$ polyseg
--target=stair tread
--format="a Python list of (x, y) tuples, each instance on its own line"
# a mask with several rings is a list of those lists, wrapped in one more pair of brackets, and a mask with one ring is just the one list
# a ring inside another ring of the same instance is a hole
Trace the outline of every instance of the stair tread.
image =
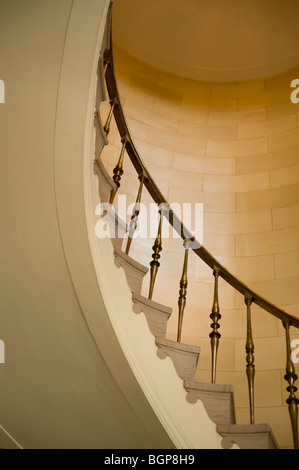
[(233, 387), (231, 384), (218, 384), (199, 382), (195, 380), (184, 380), (184, 387), (187, 392), (186, 398), (188, 402), (195, 403), (199, 400), (203, 403), (208, 414), (212, 421), (216, 424), (225, 424), (223, 425), (233, 424), (236, 422), (235, 411)]
[(109, 196), (113, 187), (113, 181), (108, 173), (101, 160), (101, 159), (98, 154), (97, 150), (96, 153), (93, 164), (93, 170), (98, 179), (98, 190), (101, 202), (105, 202), (109, 200)]
[(119, 248), (114, 246), (114, 254), (121, 258), (127, 263), (135, 268), (145, 275), (149, 270), (149, 268), (138, 262), (124, 252)]
[(217, 424), (217, 432), (223, 436), (223, 445), (225, 448), (235, 443), (242, 449), (278, 449), (279, 447), (270, 425), (269, 423), (257, 423), (253, 424)]
[(240, 433), (259, 433), (270, 432), (272, 433), (271, 427), (269, 423), (265, 423), (245, 424), (237, 424), (231, 423), (233, 424), (219, 424), (217, 429), (221, 432)]
[(138, 314), (143, 312), (145, 316), (150, 330), (154, 337), (166, 337), (167, 323), (169, 318), (172, 312), (172, 309), (149, 299), (140, 294), (133, 292), (132, 296), (133, 304), (133, 311)]
[(100, 155), (103, 147), (101, 147), (109, 144), (109, 143), (108, 139), (104, 131), (103, 126), (101, 122), (101, 118), (99, 113), (98, 110), (95, 114), (94, 122), (96, 131), (96, 135), (97, 135), (101, 138), (98, 140), (97, 141), (101, 143), (98, 149), (96, 145), (96, 150), (98, 154), (99, 155)]
[(196, 372), (197, 365), (200, 352), (200, 347), (182, 343), (180, 343), (167, 339), (164, 337), (156, 337), (155, 341), (158, 348), (157, 353), (158, 357), (162, 359), (166, 358), (168, 355), (172, 360), (175, 368), (179, 376), (183, 381), (188, 379), (193, 380), (195, 376)]
[(96, 106), (97, 110), (100, 107), (101, 103), (107, 100), (107, 96), (105, 84), (104, 69), (104, 65), (103, 54), (101, 53), (99, 57), (98, 64), (97, 74), (98, 78), (98, 83), (96, 97)]
[(132, 295), (133, 301), (135, 301), (141, 303), (149, 307), (171, 315), (172, 311), (172, 308), (166, 306), (150, 299), (149, 299), (142, 295), (133, 293), (133, 297)]
[(216, 392), (229, 393), (233, 393), (234, 389), (232, 384), (216, 384), (205, 382), (201, 382), (189, 380), (184, 381), (184, 387), (191, 390), (198, 391)]

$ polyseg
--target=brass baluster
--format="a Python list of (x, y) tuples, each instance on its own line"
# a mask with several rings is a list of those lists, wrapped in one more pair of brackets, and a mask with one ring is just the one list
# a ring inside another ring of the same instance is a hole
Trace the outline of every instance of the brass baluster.
[(110, 101), (110, 110), (105, 124), (103, 129), (107, 137), (110, 131), (110, 127), (113, 113), (114, 109), (117, 104), (117, 102), (116, 98), (115, 98)]
[(289, 385), (286, 390), (289, 392), (289, 396), (286, 402), (288, 406), (292, 429), (294, 445), (295, 450), (299, 448), (298, 441), (298, 408), (299, 400), (296, 396), (295, 393), (297, 390), (295, 383), (298, 378), (295, 372), (295, 368), (291, 356), (290, 334), (289, 330), (292, 322), (287, 321), (283, 321), (283, 325), (285, 329), (286, 335), (286, 352), (287, 356), (285, 380), (287, 381)]
[(120, 156), (117, 164), (113, 171), (114, 177), (113, 175), (113, 180), (115, 184), (114, 188), (111, 191), (109, 201), (110, 204), (113, 204), (114, 199), (117, 192), (120, 186), (120, 184), (121, 178), (124, 172), (123, 169), (123, 164), (124, 156), (126, 145), (128, 141), (126, 137), (125, 137), (121, 140), (122, 144), (122, 148)]
[(221, 318), (219, 305), (218, 294), (218, 280), (220, 271), (216, 269), (212, 272), (215, 278), (214, 287), (214, 297), (212, 309), (212, 312), (210, 316), (212, 322), (211, 326), (213, 331), (211, 332), (209, 336), (211, 339), (212, 366), (211, 378), (211, 382), (214, 383), (216, 382), (216, 372), (217, 356), (219, 344), (219, 340), (221, 336), (218, 330), (220, 328), (220, 324), (218, 323)]
[(152, 248), (154, 252), (152, 256), (153, 259), (150, 264), (151, 269), (150, 270), (150, 280), (149, 293), (148, 297), (150, 300), (152, 299), (155, 282), (159, 267), (160, 267), (159, 258), (160, 260), (160, 253), (162, 250), (162, 223), (163, 215), (162, 210), (159, 210), (159, 218), (158, 233), (154, 244)]
[(247, 307), (247, 336), (245, 350), (246, 348), (246, 360), (247, 364), (246, 367), (246, 371), (248, 383), (249, 396), (250, 416), (250, 423), (254, 425), (254, 379), (255, 375), (254, 354), (254, 345), (252, 333), (251, 314), (251, 310), (252, 298), (245, 297), (245, 303)]
[(179, 312), (178, 319), (178, 323), (177, 342), (181, 342), (182, 329), (183, 319), (184, 312), (186, 304), (186, 298), (188, 282), (187, 276), (188, 264), (188, 260), (189, 248), (188, 241), (185, 241), (184, 244), (185, 251), (183, 268), (180, 283), (179, 297), (178, 302)]
[(143, 186), (146, 179), (146, 177), (144, 173), (139, 174), (139, 179), (140, 183), (138, 192), (131, 219), (129, 224), (128, 237), (126, 249), (125, 253), (128, 255), (129, 253), (130, 248), (133, 236), (137, 226), (138, 218), (140, 211), (140, 205), (142, 193)]

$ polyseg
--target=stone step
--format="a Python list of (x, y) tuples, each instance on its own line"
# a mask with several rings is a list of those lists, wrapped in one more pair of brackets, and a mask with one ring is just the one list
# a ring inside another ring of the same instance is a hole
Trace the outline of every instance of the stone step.
[(134, 293), (132, 297), (133, 301), (133, 311), (138, 314), (143, 311), (147, 320), (148, 325), (151, 332), (155, 337), (165, 338), (166, 334), (167, 324), (169, 318), (172, 312), (172, 309), (149, 299), (139, 294)]
[(227, 425), (231, 424), (235, 424), (236, 420), (235, 415), (234, 397), (233, 386), (228, 384), (219, 384), (205, 383), (187, 380), (185, 380), (184, 387), (187, 392), (186, 398), (189, 403), (196, 403), (199, 399), (203, 404), (210, 418), (214, 423)]
[(225, 449), (229, 449), (235, 444), (241, 449), (277, 449), (279, 448), (270, 426), (268, 423), (262, 423), (260, 424), (251, 424), (247, 425), (235, 424), (228, 424), (230, 425), (220, 424), (217, 427), (217, 432), (223, 437), (222, 446)]
[(193, 380), (195, 376), (197, 365), (198, 360), (200, 352), (200, 347), (176, 342), (162, 337), (158, 337), (155, 341), (158, 347), (157, 354), (159, 358), (164, 359), (168, 356), (172, 359), (175, 369), (179, 376), (183, 380)]
[(109, 142), (104, 130), (103, 127), (99, 110), (96, 110), (94, 116), (95, 139), (95, 153), (98, 159), (100, 159), (100, 156), (105, 145), (108, 145)]
[(129, 256), (124, 253), (121, 249), (114, 245), (114, 259), (116, 267), (122, 267), (126, 275), (127, 281), (131, 292), (137, 295), (141, 293), (143, 278), (148, 273), (149, 269), (143, 265), (134, 260)]
[(94, 173), (98, 178), (98, 185), (99, 195), (102, 202), (102, 206), (105, 211), (105, 220), (109, 225), (111, 235), (111, 239), (113, 243), (113, 245), (120, 249), (124, 243), (124, 239), (126, 238), (127, 231), (127, 225), (118, 215), (115, 211), (114, 207), (108, 203), (111, 192), (115, 185), (113, 180), (110, 176), (105, 167), (101, 159), (96, 156), (94, 160)]
[(110, 195), (111, 191), (114, 187), (114, 183), (113, 180), (108, 173), (103, 163), (100, 158), (96, 155), (94, 160), (93, 169), (94, 173), (98, 178), (98, 187), (100, 199), (103, 202), (108, 202), (109, 200)]

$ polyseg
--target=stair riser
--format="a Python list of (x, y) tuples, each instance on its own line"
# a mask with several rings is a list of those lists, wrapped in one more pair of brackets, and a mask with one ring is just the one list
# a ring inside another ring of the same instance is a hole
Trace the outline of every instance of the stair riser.
[(227, 394), (219, 393), (211, 391), (207, 392), (203, 391), (201, 392), (188, 390), (187, 399), (190, 403), (194, 403), (198, 400), (202, 401), (208, 414), (212, 421), (216, 424), (231, 424), (235, 422), (233, 399), (231, 394)]
[(168, 340), (164, 341), (160, 340), (157, 337), (156, 342), (158, 347), (157, 354), (161, 359), (165, 359), (168, 355), (172, 360), (175, 368), (179, 376), (183, 380), (193, 380), (195, 376), (196, 372), (197, 366), (200, 350), (200, 348), (191, 348), (194, 349), (198, 349), (192, 351), (190, 347), (181, 343), (176, 343)]
[(159, 311), (160, 310), (153, 309), (145, 305), (135, 301), (133, 298), (134, 303), (133, 307), (133, 311), (138, 314), (141, 312), (143, 312), (147, 320), (148, 325), (151, 332), (155, 337), (165, 337), (166, 335), (167, 324), (170, 314)]

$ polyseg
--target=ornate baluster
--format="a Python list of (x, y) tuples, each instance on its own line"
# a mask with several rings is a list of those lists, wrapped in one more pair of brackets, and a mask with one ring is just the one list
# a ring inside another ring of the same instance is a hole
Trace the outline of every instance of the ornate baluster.
[(159, 218), (158, 233), (154, 244), (152, 248), (154, 252), (152, 256), (153, 260), (150, 264), (151, 269), (150, 270), (150, 279), (149, 294), (148, 298), (152, 300), (154, 286), (159, 267), (160, 267), (159, 258), (160, 260), (160, 253), (162, 250), (162, 221), (163, 217), (162, 210), (159, 210)]
[(138, 192), (131, 219), (129, 224), (128, 237), (126, 249), (125, 253), (128, 255), (129, 253), (130, 248), (133, 236), (137, 226), (138, 218), (140, 210), (140, 205), (142, 193), (143, 186), (146, 179), (146, 175), (143, 173), (139, 174), (139, 179), (140, 183)]
[(103, 129), (107, 137), (110, 131), (110, 127), (113, 113), (114, 109), (117, 104), (117, 102), (116, 98), (115, 98), (110, 101), (110, 110), (105, 124)]
[(188, 262), (189, 246), (188, 241), (185, 240), (184, 245), (185, 250), (184, 261), (181, 279), (180, 282), (180, 286), (178, 304), (179, 310), (178, 323), (177, 342), (181, 342), (182, 327), (183, 321), (183, 317), (186, 304), (186, 298), (188, 282), (187, 277)]
[(211, 326), (213, 331), (211, 332), (209, 336), (211, 339), (212, 364), (211, 382), (215, 384), (216, 378), (216, 371), (217, 355), (219, 343), (219, 340), (221, 336), (218, 330), (220, 328), (220, 324), (218, 322), (221, 318), (218, 297), (218, 280), (220, 271), (216, 269), (212, 272), (215, 278), (214, 289), (214, 299), (212, 308), (212, 312), (210, 316), (212, 322)]
[(247, 306), (247, 331), (246, 348), (245, 346), (246, 352), (246, 360), (247, 364), (246, 367), (246, 371), (248, 383), (249, 394), (250, 416), (250, 423), (254, 425), (254, 379), (255, 375), (254, 354), (254, 346), (252, 333), (251, 314), (251, 310), (252, 298), (246, 297), (245, 295), (245, 303)]
[(283, 325), (285, 329), (286, 335), (286, 352), (287, 356), (285, 380), (288, 382), (289, 386), (287, 388), (288, 393), (289, 391), (289, 396), (286, 402), (288, 406), (291, 422), (293, 436), (294, 446), (295, 450), (299, 448), (298, 441), (298, 409), (299, 399), (294, 395), (298, 388), (294, 385), (298, 377), (295, 372), (295, 368), (292, 360), (291, 355), (290, 334), (289, 329), (292, 323), (288, 321), (283, 321)]
[(114, 199), (117, 192), (120, 186), (121, 177), (122, 177), (124, 171), (123, 170), (123, 164), (124, 156), (126, 145), (128, 141), (126, 137), (125, 137), (121, 140), (122, 144), (122, 148), (120, 156), (117, 164), (113, 171), (114, 177), (113, 175), (113, 180), (115, 184), (114, 188), (111, 191), (109, 201), (110, 204), (113, 204)]

